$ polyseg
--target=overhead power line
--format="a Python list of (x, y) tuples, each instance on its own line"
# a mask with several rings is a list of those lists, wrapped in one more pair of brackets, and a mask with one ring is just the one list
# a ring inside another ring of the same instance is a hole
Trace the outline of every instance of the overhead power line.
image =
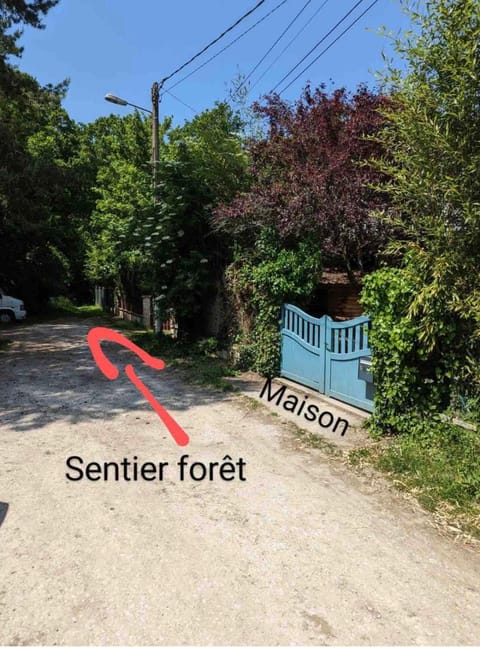
[(277, 10), (289, 0), (282, 0), (270, 11), (237, 37), (200, 65), (195, 68), (189, 73), (171, 85), (167, 90), (171, 90), (197, 72), (232, 46), (247, 34), (264, 21)]
[(199, 114), (197, 110), (185, 102), (177, 96), (168, 90), (164, 90), (164, 94), (165, 93), (169, 95), (178, 102), (188, 108), (193, 112), (196, 114)]
[(363, 3), (366, 0), (358, 0), (350, 10), (323, 36), (303, 57), (294, 67), (290, 69), (274, 87), (271, 91), (271, 94), (304, 62), (306, 58), (307, 58), (338, 28), (359, 5)]
[(269, 48), (262, 57), (247, 75), (242, 82), (239, 88), (243, 86), (263, 62), (270, 53), (278, 43), (293, 25), (305, 10), (311, 2), (313, 0), (308, 0), (305, 4), (290, 22), (280, 35)]
[(264, 71), (249, 88), (250, 91), (259, 83), (287, 50), (303, 32), (320, 12), (330, 0), (325, 0), (320, 6), (301, 28), (288, 43), (277, 56)]
[(374, 0), (363, 12), (342, 31), (321, 53), (317, 56), (291, 81), (278, 93), (281, 94), (287, 89), (306, 71), (315, 63), (341, 38), (378, 2), (378, 0)]
[(187, 66), (199, 57), (206, 51), (220, 40), (237, 26), (244, 20), (258, 9), (267, 0), (259, 0), (255, 6), (243, 15), (233, 24), (225, 30), (217, 37), (196, 54), (183, 64), (177, 68), (171, 73), (162, 79), (160, 85), (162, 85), (168, 80), (178, 73)]

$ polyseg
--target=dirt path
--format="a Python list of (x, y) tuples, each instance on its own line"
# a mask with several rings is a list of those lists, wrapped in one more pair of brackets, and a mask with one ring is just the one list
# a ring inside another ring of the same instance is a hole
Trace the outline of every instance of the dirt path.
[[(318, 451), (297, 449), (287, 431), (274, 420), (245, 409), (237, 400), (183, 384), (173, 373), (139, 369), (139, 374), (192, 438), (188, 448), (179, 448), (125, 377), (109, 383), (93, 365), (85, 339), (89, 324), (68, 321), (17, 328), (1, 333), (15, 341), (0, 357), (0, 501), (9, 506), (0, 529), (0, 643), (5, 644), (451, 644), (480, 643), (480, 555), (439, 536), (421, 513), (412, 512), (387, 493), (378, 491), (324, 459)], [(137, 455), (140, 461), (170, 461), (165, 481), (67, 481), (65, 460), (75, 454), (87, 461), (117, 461)], [(174, 466), (184, 452), (193, 460), (220, 461), (226, 454), (247, 461), (246, 481), (180, 482)], [(133, 360), (130, 352), (109, 352), (120, 366)]]

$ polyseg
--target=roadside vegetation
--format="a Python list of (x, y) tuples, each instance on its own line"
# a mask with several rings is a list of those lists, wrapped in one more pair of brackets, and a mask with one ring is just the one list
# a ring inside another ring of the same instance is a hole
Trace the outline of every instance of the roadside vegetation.
[[(411, 10), (414, 31), (394, 44), (408, 66), (406, 75), (392, 68), (384, 81), (390, 84), (392, 100), (383, 112), (386, 127), (379, 136), (389, 153), (374, 164), (392, 180), (380, 189), (388, 194), (390, 206), (381, 216), (397, 233), (385, 250), (384, 267), (365, 278), (362, 303), (372, 320), (373, 369), (376, 383), (375, 411), (370, 420), (370, 429), (376, 436), (388, 435), (374, 450), (365, 450), (361, 456), (389, 474), (397, 485), (413, 491), (426, 508), (457, 517), (463, 527), (480, 532), (480, 302), (480, 174), (480, 114), (478, 98), (480, 75), (480, 5), (474, 0), (427, 2), (427, 14)], [(454, 417), (470, 423), (471, 430), (454, 424)]]
[(170, 366), (181, 370), (184, 378), (191, 383), (217, 389), (224, 392), (232, 391), (234, 386), (225, 378), (234, 376), (238, 373), (233, 369), (228, 359), (222, 356), (221, 351), (215, 338), (202, 339), (190, 344), (175, 340), (168, 336), (164, 335), (160, 337), (154, 333), (136, 329), (136, 330), (125, 331), (129, 338), (139, 346), (154, 356), (161, 357)]
[(148, 331), (134, 322), (130, 322), (110, 317), (109, 320), (112, 327), (120, 331), (133, 342), (153, 356), (162, 358), (168, 366), (180, 370), (184, 379), (188, 382), (226, 392), (233, 391), (233, 386), (226, 378), (236, 376), (239, 372), (233, 368), (226, 349), (221, 347), (215, 338), (204, 338), (191, 343), (175, 339), (165, 334), (160, 335), (152, 331)]
[(101, 307), (89, 304), (87, 305), (75, 305), (69, 298), (62, 296), (51, 299), (45, 312), (46, 315), (53, 316), (61, 316), (68, 315), (80, 318), (88, 318), (96, 316), (104, 316), (105, 314)]
[[(70, 298), (63, 296), (51, 298), (38, 312), (28, 315), (27, 319), (13, 324), (14, 327), (23, 326), (28, 326), (35, 323), (46, 322), (60, 318), (71, 317), (86, 319), (94, 317), (106, 318), (107, 316), (103, 310), (98, 306), (90, 304), (75, 304)], [(12, 324), (0, 325), (4, 329), (11, 329)]]
[(434, 513), (443, 526), (450, 527), (450, 531), (467, 534), (480, 540), (480, 436), (476, 430), (471, 430), (449, 423), (436, 423), (427, 431), (401, 435), (380, 439), (369, 447), (349, 452), (349, 460), (352, 465), (361, 467), (367, 464), (385, 473), (397, 489), (414, 495), (424, 508)]

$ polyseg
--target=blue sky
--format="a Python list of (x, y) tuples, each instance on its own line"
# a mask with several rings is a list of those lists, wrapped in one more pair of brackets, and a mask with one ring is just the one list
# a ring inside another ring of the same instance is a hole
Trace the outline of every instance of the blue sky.
[[(70, 88), (64, 104), (70, 115), (78, 121), (88, 122), (113, 112), (124, 114), (128, 109), (107, 103), (103, 98), (107, 91), (149, 108), (151, 84), (169, 74), (256, 4), (255, 0), (61, 0), (45, 17), (45, 30), (26, 29), (20, 43), (26, 48), (18, 67), (34, 76), (42, 83), (55, 83), (70, 77)], [(408, 20), (402, 12), (399, 0), (380, 0), (363, 18), (281, 96), (295, 100), (307, 79), (315, 85), (323, 81), (352, 89), (362, 82), (374, 83), (374, 71), (383, 68), (381, 53), (388, 43), (376, 33), (383, 24), (394, 32), (408, 28)], [(277, 11), (216, 59), (172, 90), (177, 97), (199, 112), (226, 96), (229, 84), (238, 72), (249, 73), (307, 0), (287, 0)], [(354, 4), (354, 0), (328, 0), (309, 25), (255, 87), (250, 91), (252, 100), (269, 91)], [(311, 0), (303, 13), (251, 78), (254, 82), (302, 27), (323, 4), (325, 0)], [(281, 0), (267, 0), (258, 10), (184, 72), (201, 63), (278, 5)], [(161, 116), (174, 115), (176, 123), (191, 118), (194, 112), (168, 95), (164, 95), (160, 110)], [(365, 0), (315, 53), (319, 53), (334, 37), (371, 3)], [(297, 71), (313, 58), (313, 53)], [(181, 74), (173, 78), (171, 83), (181, 78)]]

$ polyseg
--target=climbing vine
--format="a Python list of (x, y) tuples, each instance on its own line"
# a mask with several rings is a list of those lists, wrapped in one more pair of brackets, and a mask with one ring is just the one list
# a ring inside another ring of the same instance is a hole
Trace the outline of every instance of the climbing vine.
[(304, 241), (289, 249), (282, 244), (280, 237), (274, 228), (266, 228), (261, 231), (253, 250), (237, 248), (234, 261), (227, 271), (227, 279), (231, 290), (238, 302), (243, 304), (244, 311), (243, 324), (237, 332), (238, 354), (244, 367), (253, 369), (266, 376), (278, 375), (280, 356), (280, 340), (279, 325), (282, 304), (287, 301), (293, 301), (301, 305), (302, 301), (310, 295), (317, 283), (321, 272), (321, 255), (317, 245), (312, 241)]

